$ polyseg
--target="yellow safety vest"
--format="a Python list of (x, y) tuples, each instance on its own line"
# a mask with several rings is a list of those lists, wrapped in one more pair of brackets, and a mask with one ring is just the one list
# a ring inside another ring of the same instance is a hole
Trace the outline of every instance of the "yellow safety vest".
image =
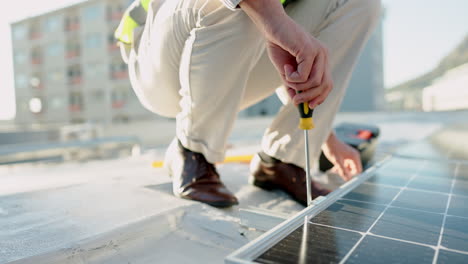
[(121, 21), (114, 34), (115, 38), (120, 42), (131, 45), (133, 42), (133, 33), (134, 29), (140, 26), (145, 24), (149, 4), (151, 0), (135, 0), (125, 12)]
[[(116, 40), (122, 43), (130, 45), (133, 43), (133, 35), (134, 29), (145, 24), (148, 8), (151, 0), (135, 0), (125, 12), (121, 21), (118, 27), (115, 32), (114, 36), (115, 36)], [(280, 0), (284, 7), (293, 0)]]

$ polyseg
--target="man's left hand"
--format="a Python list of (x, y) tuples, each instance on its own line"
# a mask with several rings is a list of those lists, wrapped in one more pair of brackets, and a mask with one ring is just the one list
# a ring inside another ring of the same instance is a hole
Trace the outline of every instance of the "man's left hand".
[(345, 181), (349, 181), (353, 177), (358, 174), (362, 172), (362, 165), (359, 153), (358, 151), (345, 143), (339, 140), (334, 133), (331, 133), (325, 144), (322, 147), (324, 154), (327, 158), (334, 166), (331, 171), (338, 173)]

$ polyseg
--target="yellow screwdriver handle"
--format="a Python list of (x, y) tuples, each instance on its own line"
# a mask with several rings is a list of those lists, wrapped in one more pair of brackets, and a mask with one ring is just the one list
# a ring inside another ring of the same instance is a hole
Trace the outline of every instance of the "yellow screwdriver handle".
[(300, 117), (299, 128), (305, 130), (310, 130), (314, 128), (313, 115), (313, 109), (310, 109), (308, 103), (302, 103), (298, 105), (298, 111), (299, 109)]

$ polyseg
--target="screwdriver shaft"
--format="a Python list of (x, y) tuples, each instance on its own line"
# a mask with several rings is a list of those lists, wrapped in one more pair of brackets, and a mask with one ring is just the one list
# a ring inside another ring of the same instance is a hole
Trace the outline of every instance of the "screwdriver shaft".
[(306, 181), (307, 201), (307, 206), (313, 205), (312, 204), (312, 199), (311, 180), (310, 172), (309, 155), (309, 149), (308, 134), (308, 130), (304, 130), (305, 146), (305, 159), (306, 165)]

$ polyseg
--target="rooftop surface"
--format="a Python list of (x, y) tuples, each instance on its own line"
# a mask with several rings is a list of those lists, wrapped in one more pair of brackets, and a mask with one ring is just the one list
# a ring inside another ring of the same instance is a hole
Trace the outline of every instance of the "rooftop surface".
[[(171, 180), (163, 168), (151, 168), (151, 161), (163, 159), (164, 148), (156, 148), (140, 156), (109, 160), (100, 160), (77, 163), (18, 165), (0, 167), (0, 251), (0, 263), (209, 263), (221, 263), (228, 254), (261, 235), (263, 231), (243, 226), (240, 209), (252, 209), (269, 212), (287, 218), (304, 208), (280, 192), (266, 192), (248, 184), (248, 164), (236, 163), (218, 165), (218, 169), (228, 188), (234, 192), (239, 199), (240, 205), (230, 209), (217, 209), (203, 204), (176, 198), (172, 195)], [(442, 113), (412, 113), (340, 114), (335, 123), (348, 121), (378, 125), (382, 131), (376, 157), (380, 158), (399, 149), (402, 154), (422, 154), (437, 158), (455, 158), (463, 156), (468, 143), (457, 141), (461, 134), (466, 135), (466, 130), (456, 128), (465, 127), (467, 112), (446, 112)], [(257, 143), (270, 118), (254, 120), (239, 120), (230, 140), (232, 147), (227, 155), (254, 154), (259, 148)], [(406, 147), (408, 143), (422, 142), (429, 139), (447, 146), (450, 152), (437, 154), (437, 150)], [(323, 184), (333, 186), (341, 184), (340, 180), (333, 176), (320, 178)], [(244, 133), (245, 127), (249, 127), (248, 134)]]

